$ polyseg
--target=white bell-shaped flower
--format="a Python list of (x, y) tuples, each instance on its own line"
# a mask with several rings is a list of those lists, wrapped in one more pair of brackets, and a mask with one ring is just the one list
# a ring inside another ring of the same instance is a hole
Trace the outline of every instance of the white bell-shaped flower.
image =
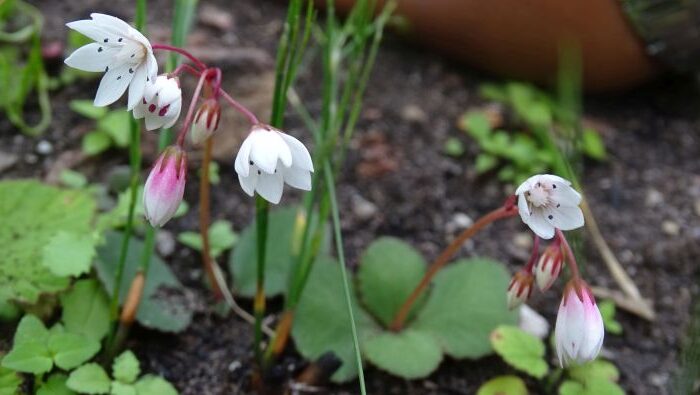
[(132, 109), (142, 100), (147, 84), (153, 83), (158, 71), (158, 67), (150, 43), (145, 36), (122, 20), (112, 16), (97, 13), (93, 13), (90, 20), (81, 20), (68, 23), (68, 27), (96, 41), (79, 48), (70, 55), (65, 61), (68, 66), (84, 71), (105, 73), (101, 81), (93, 104), (99, 107), (111, 104), (118, 100), (129, 86), (128, 103), (128, 110)]
[(237, 155), (235, 162), (235, 168), (242, 188), (248, 195), (253, 196), (256, 191), (265, 199), (274, 204), (279, 203), (283, 192), (283, 183), (299, 189), (306, 190), (311, 190), (311, 174), (314, 170), (311, 157), (305, 146), (295, 138), (267, 125), (256, 125), (244, 141)]
[(133, 111), (133, 115), (135, 119), (145, 118), (145, 125), (147, 130), (152, 130), (162, 128), (168, 128), (175, 124), (181, 112), (182, 100), (182, 92), (177, 78), (171, 78), (165, 75), (160, 75), (156, 79), (154, 84), (148, 85), (145, 91), (141, 102), (134, 107)]
[(563, 230), (570, 230), (578, 228), (584, 225), (584, 218), (579, 205), (581, 201), (581, 195), (571, 187), (571, 183), (563, 178), (554, 175), (544, 174), (531, 177), (521, 184), (516, 191), (518, 198), (518, 209), (523, 222), (529, 226), (535, 234), (544, 239), (550, 239), (554, 236), (556, 228)]

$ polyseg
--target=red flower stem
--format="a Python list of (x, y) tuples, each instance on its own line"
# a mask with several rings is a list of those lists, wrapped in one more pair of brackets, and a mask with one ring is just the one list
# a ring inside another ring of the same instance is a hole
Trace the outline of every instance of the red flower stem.
[(188, 51), (181, 48), (165, 44), (153, 44), (152, 47), (153, 50), (163, 50), (175, 52), (184, 56), (191, 60), (194, 63), (203, 71), (207, 69), (207, 65), (193, 55)]
[(208, 69), (201, 73), (201, 74), (190, 103), (189, 109), (177, 139), (177, 145), (184, 148), (184, 140), (188, 130), (191, 124), (196, 104), (203, 86), (211, 69)]
[(412, 307), (415, 302), (428, 286), (433, 278), (437, 273), (453, 256), (465, 242), (476, 234), (486, 226), (500, 219), (511, 217), (517, 213), (517, 208), (512, 204), (507, 204), (479, 218), (472, 226), (465, 230), (452, 241), (431, 264), (428, 270), (420, 282), (406, 300), (395, 316), (389, 328), (394, 331), (401, 331)]
[(525, 272), (532, 273), (532, 270), (539, 255), (539, 244), (540, 240), (538, 236), (534, 234), (533, 239), (533, 248), (531, 256), (527, 264), (524, 268)]
[(249, 122), (253, 125), (256, 125), (260, 123), (257, 117), (249, 110), (244, 106), (231, 97), (227, 92), (222, 89), (221, 88), (220, 92), (223, 98), (235, 109), (248, 118)]
[(575, 257), (571, 248), (567, 240), (564, 235), (560, 229), (557, 228), (555, 229), (556, 235), (562, 246), (565, 254), (568, 258), (569, 263), (571, 270), (573, 279), (580, 279), (580, 274)]
[(201, 72), (190, 65), (186, 63), (181, 63), (173, 72), (169, 73), (172, 76), (177, 76), (183, 72), (183, 71), (187, 71), (188, 72), (192, 75), (198, 77), (201, 75)]

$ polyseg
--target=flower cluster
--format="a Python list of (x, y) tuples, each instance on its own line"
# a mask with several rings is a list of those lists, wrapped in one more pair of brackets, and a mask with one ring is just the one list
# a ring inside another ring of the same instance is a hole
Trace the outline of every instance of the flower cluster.
[[(532, 176), (516, 189), (518, 211), (522, 220), (536, 234), (531, 257), (523, 269), (514, 275), (507, 291), (508, 305), (511, 309), (521, 305), (532, 295), (533, 282), (543, 292), (551, 288), (561, 272), (564, 264), (568, 263), (572, 277), (565, 287), (555, 327), (555, 335), (557, 354), (562, 367), (571, 363), (582, 363), (596, 358), (602, 346), (604, 335), (603, 321), (591, 290), (585, 282), (581, 279), (575, 259), (562, 230), (572, 230), (584, 226), (584, 217), (579, 205), (582, 199), (580, 194), (572, 188), (570, 182), (558, 176), (545, 174)], [(539, 238), (554, 239), (539, 255)]]
[[(281, 200), (284, 184), (303, 190), (311, 190), (311, 174), (314, 170), (310, 154), (304, 144), (295, 138), (267, 125), (261, 124), (253, 114), (221, 89), (221, 69), (209, 67), (184, 50), (166, 45), (152, 45), (145, 36), (122, 20), (108, 15), (93, 13), (90, 19), (67, 23), (68, 27), (95, 41), (77, 49), (64, 61), (67, 65), (84, 71), (104, 73), (94, 100), (94, 106), (107, 106), (119, 100), (128, 89), (128, 109), (136, 119), (144, 119), (145, 127), (149, 131), (173, 126), (179, 118), (183, 103), (178, 74), (185, 71), (200, 79), (191, 101), (190, 106), (176, 144), (166, 149), (151, 170), (145, 185), (143, 198), (146, 217), (153, 226), (163, 226), (175, 213), (182, 199), (186, 180), (187, 162), (184, 147), (185, 136), (188, 132), (194, 145), (201, 145), (209, 139), (218, 128), (221, 115), (219, 100), (223, 98), (235, 109), (247, 117), (251, 124), (251, 128), (235, 159), (235, 167), (241, 187), (248, 195), (253, 196), (256, 192), (265, 199), (276, 204)], [(194, 65), (184, 64), (171, 73), (158, 75), (158, 65), (153, 51), (158, 49), (173, 51), (187, 57)], [(203, 101), (194, 112), (199, 100)]]

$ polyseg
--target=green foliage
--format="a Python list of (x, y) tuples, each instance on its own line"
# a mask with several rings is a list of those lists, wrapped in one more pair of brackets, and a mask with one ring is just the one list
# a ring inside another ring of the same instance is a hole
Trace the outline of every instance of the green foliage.
[(55, 373), (48, 378), (45, 383), (41, 385), (36, 394), (37, 395), (75, 395), (75, 392), (68, 388), (66, 383), (68, 378), (65, 374), (59, 373)]
[(499, 376), (488, 381), (480, 386), (476, 395), (529, 395), (525, 383), (518, 377), (509, 375), (507, 376)]
[(62, 185), (66, 187), (78, 189), (87, 186), (88, 182), (86, 177), (82, 174), (76, 171), (69, 169), (65, 169), (60, 173), (59, 178)]
[[(238, 238), (237, 234), (233, 231), (231, 221), (219, 220), (210, 225), (209, 231), (210, 251), (211, 256), (215, 259), (225, 251), (232, 248), (236, 243)], [(178, 235), (178, 241), (187, 246), (198, 251), (202, 251), (202, 242), (200, 232), (187, 232), (183, 232)]]
[(99, 341), (105, 337), (109, 329), (109, 300), (107, 294), (96, 280), (90, 279), (86, 279), (76, 282), (71, 290), (65, 294), (61, 296), (62, 312), (62, 321), (67, 331), (78, 334), (81, 334), (91, 339)]
[(95, 236), (91, 234), (83, 234), (60, 231), (50, 239), (43, 249), (43, 253), (42, 264), (46, 267), (54, 274), (61, 277), (74, 276), (78, 276), (89, 271), (95, 254)]
[[(423, 257), (408, 244), (398, 239), (389, 237), (383, 237), (374, 241), (365, 251), (361, 258), (357, 276), (358, 292), (365, 307), (384, 325), (388, 326), (406, 299), (421, 280), (425, 273), (426, 263)], [(420, 306), (420, 302), (414, 305), (413, 312)]]
[(363, 349), (365, 358), (376, 366), (402, 378), (411, 379), (426, 377), (438, 367), (442, 359), (442, 353), (441, 346), (431, 334), (422, 331), (407, 329), (397, 333), (383, 332), (367, 339)]
[(560, 103), (547, 93), (529, 84), (512, 82), (501, 85), (487, 84), (482, 86), (481, 93), (487, 99), (501, 103), (514, 113), (517, 124), (510, 130), (494, 129), (486, 113), (479, 111), (470, 111), (463, 115), (459, 123), (460, 127), (479, 143), (482, 151), (476, 158), (475, 167), (479, 174), (496, 171), (499, 179), (509, 182), (519, 182), (533, 174), (554, 170), (561, 173), (561, 163), (557, 145), (552, 143), (552, 139), (568, 142), (585, 155), (596, 160), (604, 160), (607, 156), (601, 137), (595, 130), (588, 128), (582, 131), (578, 137), (567, 130), (571, 122), (571, 114), (565, 103)]
[(495, 351), (510, 365), (536, 378), (541, 379), (548, 373), (548, 365), (544, 358), (545, 354), (545, 345), (540, 339), (514, 326), (500, 326), (491, 333), (491, 343)]
[[(300, 238), (300, 227), (298, 221), (304, 221), (303, 217), (299, 215), (297, 207), (288, 207), (269, 211), (268, 234), (274, 235), (274, 239), (270, 240), (266, 245), (265, 284), (266, 296), (271, 297), (282, 294), (285, 290), (289, 281), (290, 272), (299, 248)], [(229, 267), (232, 273), (234, 288), (237, 293), (250, 298), (255, 294), (257, 253), (256, 236), (256, 226), (254, 221), (244, 229), (229, 259)], [(323, 251), (329, 250), (326, 243), (323, 247)]]
[(434, 277), (432, 290), (424, 306), (410, 327), (431, 333), (440, 343), (445, 353), (455, 358), (479, 358), (492, 352), (489, 338), (493, 329), (502, 324), (516, 324), (517, 314), (507, 309), (505, 290), (510, 277), (501, 263), (481, 258), (475, 259), (460, 260), (443, 269)]
[(135, 385), (138, 395), (149, 395), (153, 394), (164, 395), (176, 395), (178, 394), (177, 390), (173, 387), (171, 383), (162, 378), (158, 376), (150, 375), (146, 375), (138, 381)]
[[(13, 21), (25, 24), (20, 29), (14, 32), (0, 31), (0, 43), (6, 43), (0, 47), (0, 84), (3, 88), (0, 94), (0, 104), (8, 119), (12, 124), (26, 134), (35, 136), (41, 134), (49, 126), (51, 119), (51, 104), (48, 96), (49, 78), (45, 70), (42, 58), (40, 37), (43, 24), (43, 17), (38, 9), (23, 1), (17, 0), (3, 3), (2, 19), (8, 18)], [(30, 100), (31, 93), (35, 93), (40, 111), (40, 118), (35, 125), (28, 124), (24, 112), (25, 103)], [(5, 27), (4, 21), (0, 21), (0, 28)]]
[(464, 145), (460, 139), (453, 137), (449, 137), (445, 142), (443, 146), (443, 151), (446, 155), (454, 157), (458, 157), (464, 154), (465, 150)]
[(115, 379), (128, 384), (135, 382), (140, 373), (140, 365), (138, 360), (132, 351), (127, 350), (115, 359), (113, 366), (113, 375)]
[[(158, 256), (152, 256), (149, 272), (145, 284), (142, 298), (136, 318), (139, 323), (146, 327), (166, 332), (179, 332), (183, 330), (191, 323), (192, 313), (185, 302), (185, 289), (172, 272)], [(98, 248), (96, 264), (97, 273), (100, 280), (109, 294), (113, 293), (117, 265), (122, 237), (122, 233), (110, 231), (105, 233), (105, 244)], [(134, 238), (130, 241), (124, 271), (124, 279), (133, 279), (140, 267), (140, 262), (144, 246), (142, 241)], [(125, 298), (131, 285), (129, 281), (123, 281), (120, 290), (120, 303)]]
[[(304, 291), (299, 302), (292, 332), (298, 350), (306, 359), (314, 359), (331, 350), (343, 362), (342, 366), (332, 377), (333, 381), (340, 382), (351, 380), (357, 375), (350, 322), (342, 292), (343, 285), (338, 262), (331, 258), (321, 258), (315, 262)], [(369, 315), (359, 308), (356, 298), (353, 297), (353, 310), (356, 314), (356, 322), (361, 343), (379, 329)]]
[(39, 319), (32, 315), (26, 315), (20, 322), (15, 334), (13, 347), (8, 354), (3, 357), (1, 366), (20, 372), (39, 374), (49, 372), (54, 364), (58, 367), (64, 369), (70, 369), (80, 365), (94, 356), (100, 350), (100, 343), (92, 339), (87, 339), (78, 334), (66, 332), (60, 326), (56, 326), (49, 331)]
[(582, 365), (570, 367), (568, 373), (570, 379), (563, 382), (559, 389), (559, 395), (624, 395), (624, 390), (617, 385), (619, 378), (619, 373), (616, 367), (612, 363), (601, 360), (596, 360)]
[(0, 367), (0, 395), (13, 395), (17, 394), (17, 391), (22, 382), (21, 377), (14, 371), (8, 368)]
[[(29, 303), (36, 303), (41, 294), (61, 291), (69, 285), (68, 274), (84, 272), (90, 263), (88, 259), (92, 244), (96, 242), (92, 236), (92, 221), (95, 211), (95, 203), (92, 197), (86, 190), (67, 190), (46, 186), (36, 181), (2, 181), (0, 185), (0, 216), (3, 220), (3, 225), (0, 229), (0, 246), (4, 257), (0, 262), (0, 302), (14, 300)], [(66, 239), (71, 242), (72, 246), (78, 245), (82, 253), (76, 255), (80, 262), (64, 262), (65, 257), (74, 253), (56, 244)], [(52, 256), (48, 252), (52, 250), (58, 255)]]
[(71, 372), (66, 383), (69, 388), (74, 391), (87, 394), (105, 394), (110, 391), (111, 381), (104, 369), (99, 365), (95, 363), (88, 363)]
[(88, 155), (96, 155), (104, 151), (113, 147), (124, 148), (128, 147), (130, 142), (130, 113), (123, 109), (109, 110), (104, 107), (95, 107), (90, 100), (72, 100), (69, 105), (73, 111), (85, 117), (95, 121), (95, 129), (83, 136), (82, 145), (83, 152)]
[(614, 302), (610, 300), (603, 300), (598, 305), (603, 321), (605, 329), (608, 333), (618, 335), (622, 334), (623, 330), (622, 325), (615, 319), (615, 315), (616, 309)]

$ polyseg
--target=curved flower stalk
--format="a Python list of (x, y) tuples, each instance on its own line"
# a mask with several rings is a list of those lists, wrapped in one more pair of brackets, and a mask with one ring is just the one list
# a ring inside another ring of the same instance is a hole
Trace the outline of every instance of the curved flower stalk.
[(185, 153), (179, 146), (171, 146), (164, 151), (152, 169), (146, 182), (144, 188), (143, 200), (145, 216), (151, 225), (155, 227), (161, 227), (172, 218), (179, 206), (183, 197), (186, 180), (187, 162)]
[(297, 139), (276, 129), (266, 125), (255, 125), (243, 143), (236, 158), (235, 167), (242, 188), (248, 195), (253, 196), (256, 191), (266, 200), (275, 204), (279, 203), (282, 195), (284, 183), (296, 188), (304, 190), (311, 190), (311, 174), (314, 170), (310, 154), (304, 145)]
[(562, 367), (575, 363), (579, 364), (594, 360), (601, 350), (604, 338), (604, 326), (601, 314), (597, 306), (591, 290), (583, 280), (573, 278), (566, 286), (559, 310), (555, 328), (555, 340), (558, 359)]
[(571, 187), (571, 183), (558, 176), (545, 174), (532, 176), (520, 185), (515, 193), (518, 197), (518, 210), (523, 222), (528, 225), (535, 234), (544, 239), (551, 239), (554, 235), (556, 229), (571, 230), (584, 226), (584, 218), (579, 205), (581, 201), (581, 195)]
[(112, 16), (92, 12), (90, 20), (81, 20), (68, 23), (68, 27), (96, 41), (79, 48), (70, 55), (65, 61), (68, 66), (84, 71), (105, 73), (101, 81), (94, 100), (94, 105), (100, 107), (109, 105), (118, 100), (129, 87), (128, 102), (128, 110), (132, 109), (142, 100), (147, 84), (154, 82), (157, 74), (158, 68), (151, 44), (141, 33), (120, 19)]
[(134, 107), (133, 112), (134, 119), (140, 119), (145, 118), (145, 126), (148, 131), (163, 128), (168, 128), (174, 125), (180, 115), (182, 103), (182, 94), (177, 77), (172, 77), (165, 75), (159, 75), (156, 79), (154, 84), (149, 84), (146, 88), (141, 102)]

